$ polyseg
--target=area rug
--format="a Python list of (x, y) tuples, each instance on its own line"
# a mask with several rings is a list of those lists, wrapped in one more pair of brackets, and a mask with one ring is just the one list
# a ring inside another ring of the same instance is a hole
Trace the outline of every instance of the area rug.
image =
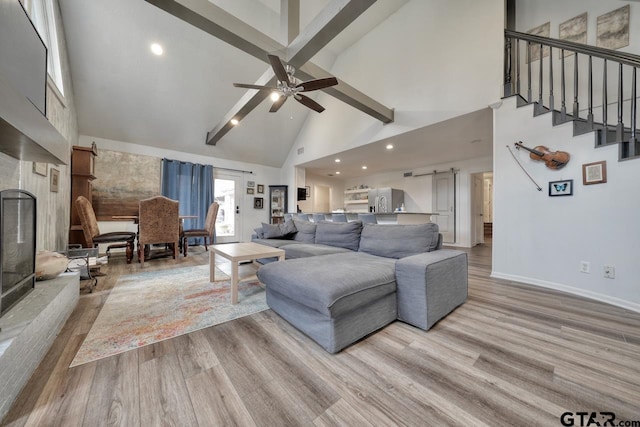
[(248, 315), (262, 311), (267, 309), (264, 286), (256, 280), (241, 281), (239, 285), (239, 303), (235, 305), (230, 304), (230, 278), (218, 269), (215, 278), (223, 276), (225, 280), (209, 283), (209, 265), (158, 271), (137, 273), (120, 277), (70, 366), (73, 367), (114, 355)]

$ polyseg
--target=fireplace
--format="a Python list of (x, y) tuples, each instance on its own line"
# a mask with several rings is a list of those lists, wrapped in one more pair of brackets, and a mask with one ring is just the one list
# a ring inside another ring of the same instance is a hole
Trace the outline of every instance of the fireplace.
[(0, 299), (0, 317), (34, 288), (35, 280), (36, 215), (36, 198), (28, 192), (21, 190), (5, 190), (0, 192), (0, 286), (1, 290)]

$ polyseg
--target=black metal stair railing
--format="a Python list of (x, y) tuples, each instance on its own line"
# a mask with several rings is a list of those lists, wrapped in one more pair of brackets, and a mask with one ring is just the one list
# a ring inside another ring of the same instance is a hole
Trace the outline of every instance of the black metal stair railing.
[[(637, 113), (636, 69), (640, 66), (640, 56), (572, 42), (513, 31), (505, 29), (505, 44), (504, 97), (518, 96), (518, 106), (534, 104), (534, 116), (551, 112), (553, 125), (573, 122), (574, 135), (594, 132), (596, 147), (618, 143), (620, 160), (640, 157), (640, 144), (638, 140)], [(609, 101), (609, 67), (617, 67), (617, 100)], [(571, 112), (567, 112), (568, 91), (572, 91), (573, 104)], [(616, 113), (616, 124), (609, 123), (609, 108)], [(554, 93), (556, 79), (559, 84), (559, 94)], [(603, 63), (601, 70), (594, 65), (595, 61)], [(537, 100), (531, 98), (537, 85)], [(520, 70), (526, 66), (526, 74), (523, 78)], [(555, 104), (557, 95), (560, 101), (559, 110)], [(565, 64), (567, 56), (573, 56), (573, 60)], [(594, 84), (598, 92), (594, 97)], [(571, 66), (574, 72), (566, 72)], [(538, 61), (537, 68), (532, 64)], [(600, 75), (601, 79), (594, 79)]]

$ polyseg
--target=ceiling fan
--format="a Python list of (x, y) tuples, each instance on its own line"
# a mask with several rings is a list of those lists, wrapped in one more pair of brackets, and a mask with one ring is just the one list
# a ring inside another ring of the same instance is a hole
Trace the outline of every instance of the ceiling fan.
[(272, 112), (277, 112), (290, 95), (297, 101), (309, 108), (320, 113), (326, 109), (310, 98), (300, 92), (309, 92), (333, 86), (338, 84), (338, 80), (334, 77), (317, 79), (304, 82), (299, 82), (293, 75), (295, 68), (290, 65), (284, 65), (278, 56), (272, 55), (267, 55), (276, 76), (278, 82), (276, 87), (265, 86), (249, 84), (233, 83), (234, 87), (253, 89), (272, 92), (272, 99), (274, 102), (269, 111)]

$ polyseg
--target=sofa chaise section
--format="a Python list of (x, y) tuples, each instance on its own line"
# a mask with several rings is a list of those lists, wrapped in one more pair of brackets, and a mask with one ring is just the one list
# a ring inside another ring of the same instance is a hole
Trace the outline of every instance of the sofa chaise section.
[(267, 264), (259, 269), (257, 274), (260, 281), (266, 284), (266, 296), (268, 306), (290, 323), (313, 339), (330, 353), (335, 353), (354, 342), (394, 321), (397, 317), (395, 270), (395, 260), (356, 252), (350, 252), (311, 257)]

